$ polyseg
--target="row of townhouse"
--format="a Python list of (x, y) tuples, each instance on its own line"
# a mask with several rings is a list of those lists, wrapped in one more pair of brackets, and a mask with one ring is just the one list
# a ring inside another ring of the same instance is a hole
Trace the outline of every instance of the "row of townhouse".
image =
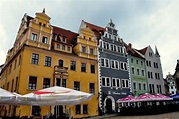
[(50, 110), (52, 114), (58, 116), (65, 113), (74, 118), (79, 118), (99, 115), (102, 113), (115, 112), (117, 109), (116, 101), (130, 94), (137, 95), (148, 92), (153, 93), (164, 93), (164, 87), (162, 69), (160, 60), (160, 56), (156, 48), (155, 54), (152, 50), (150, 46), (140, 50), (134, 49), (131, 44), (127, 45), (119, 35), (114, 23), (111, 20), (106, 27), (101, 27), (82, 20), (78, 34), (50, 24), (50, 17), (46, 14), (45, 11), (36, 14), (35, 18), (32, 17), (25, 14), (22, 19), (16, 39), (12, 48), (8, 51), (6, 60), (1, 72), (0, 87), (10, 91), (18, 93), (22, 95), (37, 90), (53, 86), (61, 86), (73, 89), (90, 93), (94, 95), (92, 99), (79, 105), (67, 106), (63, 105), (42, 107), (36, 106), (17, 106), (9, 105), (0, 107), (0, 114), (8, 116), (17, 116), (46, 115)]

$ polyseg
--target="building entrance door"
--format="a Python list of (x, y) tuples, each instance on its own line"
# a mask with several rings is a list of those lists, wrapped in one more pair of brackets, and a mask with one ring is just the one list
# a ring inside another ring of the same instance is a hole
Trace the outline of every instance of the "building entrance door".
[(112, 100), (108, 98), (106, 101), (106, 112), (108, 113), (112, 113)]
[(58, 105), (54, 107), (54, 111), (56, 111), (54, 113), (56, 118), (57, 118), (62, 115), (63, 115), (63, 106), (59, 105)]

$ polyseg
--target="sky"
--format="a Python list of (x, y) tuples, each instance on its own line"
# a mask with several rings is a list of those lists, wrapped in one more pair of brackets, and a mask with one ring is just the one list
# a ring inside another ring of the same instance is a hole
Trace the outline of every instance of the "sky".
[(51, 17), (50, 23), (53, 25), (76, 32), (78, 32), (81, 21), (84, 20), (102, 27), (105, 27), (111, 18), (116, 27), (119, 35), (127, 44), (132, 42), (132, 47), (139, 49), (146, 48), (149, 44), (155, 53), (155, 45), (160, 53), (164, 79), (168, 73), (174, 74), (176, 65), (179, 58), (179, 0), (0, 0), (0, 65), (4, 63), (6, 58), (6, 55), (9, 49), (12, 48), (23, 16), (26, 12), (30, 16), (35, 17), (35, 12), (42, 12), (44, 7), (47, 15)]

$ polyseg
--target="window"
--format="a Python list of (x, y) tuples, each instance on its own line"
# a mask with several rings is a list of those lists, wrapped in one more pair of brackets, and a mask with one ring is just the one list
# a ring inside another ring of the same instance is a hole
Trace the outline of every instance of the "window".
[(117, 61), (115, 61), (115, 68), (118, 69), (119, 69), (119, 62)]
[(107, 43), (103, 42), (103, 48), (106, 49), (106, 44)]
[(74, 90), (76, 90), (80, 91), (80, 82), (74, 81)]
[(133, 82), (133, 89), (136, 90), (138, 88), (136, 86), (136, 82)]
[(9, 75), (11, 73), (12, 69), (12, 63), (9, 68)]
[(32, 112), (31, 110), (32, 114), (30, 115), (36, 116), (40, 116), (41, 114), (40, 115), (41, 111), (40, 106), (32, 106)]
[(113, 47), (114, 47), (112, 43), (111, 46), (111, 51), (115, 50), (114, 49)]
[(76, 114), (81, 114), (81, 105), (76, 105), (75, 109), (76, 107)]
[(56, 44), (56, 48), (59, 49), (60, 49), (60, 45), (58, 44)]
[(114, 61), (115, 60), (111, 60), (111, 68), (115, 68)]
[(66, 43), (66, 40), (64, 36), (62, 39), (63, 44), (64, 43)]
[(141, 70), (142, 74), (142, 76), (145, 76), (144, 70)]
[(18, 87), (18, 77), (16, 77), (15, 89), (15, 93), (17, 91)]
[(120, 84), (120, 79), (116, 79), (117, 85), (117, 87), (121, 87)]
[(36, 41), (37, 41), (37, 34), (32, 33), (31, 38), (31, 40)]
[(144, 82), (143, 86), (143, 90), (146, 90), (146, 84)]
[(85, 53), (86, 53), (86, 47), (82, 46), (82, 52)]
[(90, 69), (91, 69), (91, 73), (95, 73), (95, 65), (91, 64)]
[(48, 38), (44, 36), (43, 35), (42, 42), (43, 43), (47, 44)]
[(68, 45), (67, 50), (68, 51), (70, 52), (70, 47)]
[(59, 59), (61, 60), (58, 60), (58, 65), (59, 67), (63, 67), (63, 60)]
[(16, 68), (17, 60), (16, 58), (14, 65), (14, 70)]
[(110, 78), (108, 77), (102, 77), (102, 84), (103, 86), (107, 86), (107, 87), (111, 86)]
[(107, 42), (106, 47), (109, 51), (109, 43), (108, 44)]
[(62, 45), (62, 50), (65, 50), (65, 45)]
[(39, 54), (32, 53), (32, 57), (31, 62), (33, 64), (38, 64), (39, 56)]
[(86, 72), (86, 63), (81, 63), (81, 72)]
[(49, 66), (50, 68), (51, 64), (51, 57), (47, 56), (45, 56), (45, 66)]
[(105, 65), (106, 67), (110, 67), (109, 64), (109, 59), (105, 59)]
[(138, 83), (139, 87), (139, 90), (141, 90), (141, 83)]
[(104, 61), (106, 59), (101, 58), (101, 66), (105, 66)]
[(128, 88), (129, 86), (129, 81), (126, 79), (122, 79), (122, 87), (124, 88)]
[(112, 80), (112, 86), (115, 87), (116, 87), (116, 79), (114, 77)]
[(11, 92), (14, 92), (14, 89), (13, 91), (14, 87), (14, 79), (12, 79), (11, 90)]
[(20, 65), (21, 61), (21, 56), (20, 54), (19, 59), (18, 65)]
[(90, 83), (89, 86), (90, 91), (89, 92), (93, 94), (95, 93), (95, 84), (94, 83)]
[(132, 74), (136, 73), (135, 72), (135, 70), (133, 66), (132, 68), (131, 71), (132, 69)]
[(90, 48), (90, 54), (93, 55), (94, 53), (94, 52), (93, 48)]
[(29, 78), (28, 89), (33, 90), (35, 90), (37, 85), (37, 77), (33, 76), (30, 76)]
[(140, 75), (140, 72), (138, 68), (137, 71), (137, 75)]
[(120, 52), (121, 54), (122, 51), (120, 46), (118, 46), (118, 52)]
[[(103, 58), (101, 58), (101, 66), (107, 67), (111, 67), (109, 65), (109, 59)], [(113, 60), (113, 62), (114, 62), (114, 61)]]
[(76, 69), (76, 62), (75, 61), (71, 61), (70, 68), (70, 69), (75, 71)]
[(114, 51), (117, 51), (116, 46), (115, 44), (114, 47)]
[(84, 105), (83, 106), (83, 114), (88, 114), (88, 105), (86, 104)]
[(138, 64), (138, 60), (136, 60), (136, 64)]
[(66, 79), (62, 79), (62, 87), (66, 87)]
[(66, 87), (66, 79), (58, 78), (56, 78), (56, 86), (59, 86)]
[(133, 59), (131, 57), (131, 63), (133, 63)]
[(49, 88), (50, 86), (50, 78), (44, 78), (43, 81), (43, 90), (45, 88)]
[(143, 61), (141, 61), (141, 65), (143, 65)]

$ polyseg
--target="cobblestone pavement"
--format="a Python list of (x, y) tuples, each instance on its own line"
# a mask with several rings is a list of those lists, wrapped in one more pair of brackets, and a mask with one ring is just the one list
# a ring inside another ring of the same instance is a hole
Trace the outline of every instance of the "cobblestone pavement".
[(94, 117), (88, 118), (91, 119), (179, 119), (179, 112), (169, 112), (171, 113), (167, 113), (155, 115), (141, 115), (137, 116), (139, 115), (129, 116), (122, 116), (114, 114), (101, 116)]
[(135, 116), (117, 116), (109, 117), (99, 118), (102, 119), (110, 119), (108, 118), (113, 119), (179, 119), (179, 112), (170, 112), (172, 113), (167, 113), (155, 115), (147, 115), (143, 116), (145, 115)]

